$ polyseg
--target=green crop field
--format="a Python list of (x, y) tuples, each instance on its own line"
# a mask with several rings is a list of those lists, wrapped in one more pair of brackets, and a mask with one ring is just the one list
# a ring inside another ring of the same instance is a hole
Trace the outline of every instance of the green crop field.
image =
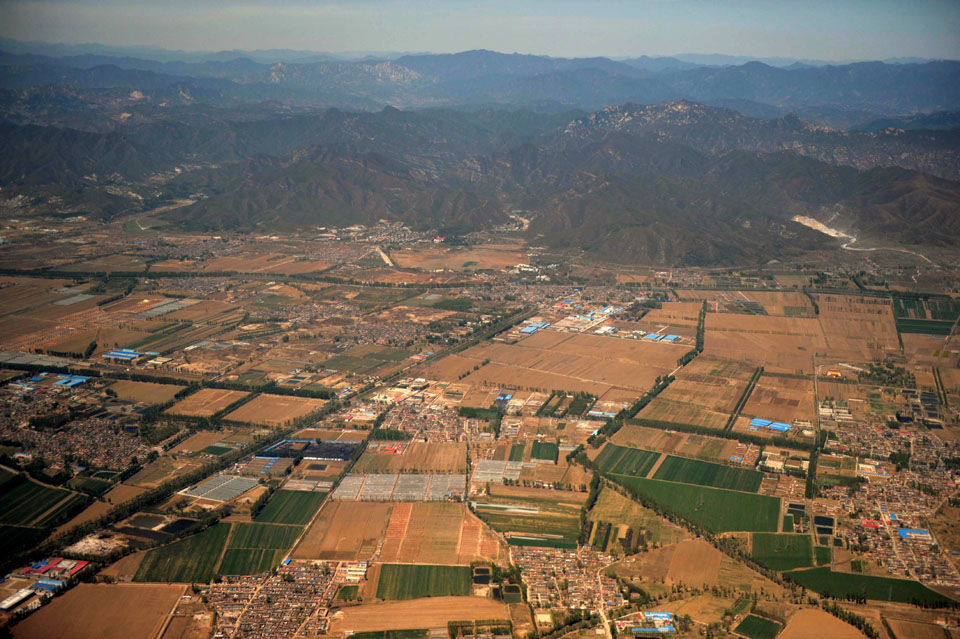
[(26, 549), (33, 545), (44, 533), (42, 529), (5, 525), (0, 525), (0, 537), (3, 541), (4, 548), (4, 552), (11, 555)]
[(746, 617), (733, 631), (751, 639), (774, 639), (778, 635), (782, 628), (781, 624), (771, 620), (751, 614)]
[(230, 531), (231, 524), (221, 522), (196, 535), (148, 551), (134, 577), (134, 581), (148, 582), (208, 583), (216, 574), (216, 568)]
[(811, 536), (810, 535), (766, 533), (755, 533), (752, 538), (753, 547), (752, 555), (755, 560), (771, 570), (782, 571), (812, 566), (813, 556)]
[(235, 523), (229, 540), (228, 549), (268, 549), (285, 551), (291, 548), (302, 530), (300, 526), (292, 526), (264, 523)]
[(672, 456), (668, 456), (658, 469), (654, 476), (655, 479), (750, 492), (756, 492), (759, 488), (763, 478), (763, 473), (756, 471), (696, 460)]
[(377, 598), (387, 600), (401, 600), (435, 596), (460, 595), (469, 595), (471, 588), (471, 568), (464, 566), (414, 565), (400, 564), (383, 564), (381, 570), (377, 590)]
[(69, 518), (83, 508), (92, 499), (84, 494), (71, 493), (71, 496), (65, 501), (59, 503), (55, 509), (40, 517), (35, 521), (33, 525), (41, 527), (54, 527), (69, 520)]
[(834, 572), (826, 567), (807, 570), (798, 570), (784, 574), (795, 582), (822, 595), (834, 597), (863, 597), (873, 600), (907, 603), (920, 602), (927, 604), (951, 602), (951, 600), (915, 581), (858, 574)]
[(743, 531), (762, 532), (776, 532), (779, 524), (780, 498), (742, 492), (619, 475), (614, 475), (612, 479), (641, 495), (688, 520), (713, 532)]
[[(42, 526), (56, 521), (60, 515), (78, 503), (74, 499), (63, 502), (68, 496), (74, 495), (80, 499), (84, 499), (70, 491), (43, 485), (29, 480), (21, 475), (7, 479), (0, 487), (0, 524), (29, 525), (42, 516), (42, 521), (37, 523)], [(43, 514), (61, 502), (63, 503), (48, 514)]]
[(509, 455), (509, 461), (522, 461), (525, 447), (525, 444), (521, 443), (511, 445), (511, 449)]
[(652, 469), (660, 455), (659, 453), (624, 447), (608, 443), (594, 461), (602, 471), (618, 474), (643, 477)]
[(546, 442), (540, 442), (538, 441), (533, 443), (531, 454), (531, 458), (535, 459), (546, 460), (557, 462), (559, 454), (559, 448), (556, 443)]
[(70, 480), (67, 485), (71, 488), (85, 492), (94, 495), (98, 496), (103, 494), (113, 486), (111, 482), (89, 477), (77, 477)]
[(278, 490), (255, 518), (256, 522), (291, 524), (303, 525), (309, 522), (324, 500), (325, 493), (284, 490)]
[(831, 563), (831, 548), (822, 546), (818, 546), (814, 548), (816, 564), (818, 566), (823, 566)]
[(285, 551), (265, 549), (229, 548), (224, 552), (223, 559), (217, 572), (226, 575), (250, 575), (266, 573), (270, 571), (280, 563), (285, 555)]

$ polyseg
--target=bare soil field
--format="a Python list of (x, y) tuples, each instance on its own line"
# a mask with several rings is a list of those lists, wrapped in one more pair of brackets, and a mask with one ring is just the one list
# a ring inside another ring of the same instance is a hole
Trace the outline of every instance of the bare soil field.
[(344, 608), (342, 616), (331, 624), (331, 634), (340, 635), (346, 631), (362, 632), (366, 631), (411, 629), (441, 627), (446, 627), (448, 622), (462, 620), (499, 619), (510, 619), (508, 606), (488, 598), (474, 597), (456, 597), (448, 596), (375, 604), (367, 604)]
[(99, 257), (64, 266), (60, 268), (65, 271), (78, 272), (102, 272), (107, 273), (119, 271), (126, 272), (141, 272), (145, 270), (146, 263), (143, 259), (135, 256), (125, 255), (120, 254)]
[(114, 391), (121, 400), (154, 404), (161, 404), (172, 400), (176, 394), (185, 387), (157, 383), (122, 380), (110, 385), (109, 390)]
[(733, 314), (729, 313), (708, 313), (706, 319), (706, 329), (704, 353), (731, 360), (765, 366), (770, 372), (812, 373), (812, 355), (826, 351), (827, 344), (818, 319)]
[(390, 256), (397, 266), (404, 268), (417, 268), (430, 271), (439, 269), (460, 270), (481, 270), (485, 269), (500, 270), (526, 262), (526, 254), (523, 245), (497, 245), (491, 244), (474, 246), (467, 249), (438, 247), (420, 248), (390, 252)]
[[(198, 467), (200, 463), (191, 459), (175, 458), (168, 456), (162, 456), (146, 466), (126, 481), (127, 484), (147, 488), (155, 488), (165, 481), (187, 473)], [(112, 491), (106, 495), (111, 496)]]
[(696, 327), (698, 324), (699, 315), (702, 305), (700, 302), (665, 302), (660, 309), (653, 309), (643, 316), (642, 321), (657, 324), (662, 324), (689, 327)]
[(497, 497), (506, 497), (518, 499), (528, 499), (547, 500), (579, 508), (587, 498), (587, 493), (578, 491), (557, 490), (537, 488), (530, 488), (519, 486), (507, 486), (500, 484), (490, 484), (490, 495)]
[(222, 441), (227, 437), (231, 435), (231, 431), (227, 430), (223, 431), (202, 431), (198, 432), (179, 444), (174, 451), (176, 453), (183, 453), (187, 454), (199, 451), (218, 442)]
[(464, 504), (424, 502), (402, 502), (394, 505), (386, 530), (380, 560), (385, 563), (411, 563), (457, 565), (467, 565), (476, 560), (496, 560), (499, 556), (499, 544), (495, 535), (489, 532), (475, 516), (468, 512)]
[(899, 342), (890, 299), (882, 298), (871, 298), (842, 295), (820, 295), (816, 296), (820, 312), (819, 320), (831, 353), (844, 357), (865, 359), (869, 360), (882, 358), (885, 354), (899, 352)]
[(108, 513), (114, 505), (99, 501), (94, 501), (77, 515), (55, 530), (54, 535), (58, 535), (79, 525), (96, 519)]
[[(860, 639), (865, 636), (855, 628), (824, 611), (817, 608), (807, 608), (798, 611), (791, 617), (782, 632), (778, 635), (778, 639), (807, 639), (811, 637), (820, 637), (832, 639)], [(907, 637), (916, 637), (920, 639), (920, 635), (900, 634), (895, 627), (894, 630), (898, 636)], [(934, 636), (939, 639), (943, 636), (943, 629), (939, 628), (940, 634)]]
[(360, 473), (398, 473), (403, 472), (466, 473), (466, 444), (453, 442), (436, 443), (414, 442), (408, 445), (402, 454), (383, 453), (368, 448), (357, 462), (353, 472)]
[(756, 417), (790, 424), (797, 420), (816, 421), (816, 413), (814, 403), (812, 379), (787, 378), (761, 375), (751, 394), (747, 403), (742, 409), (741, 414), (748, 417)]
[[(689, 348), (584, 334), (571, 334), (552, 331), (542, 331), (515, 344), (494, 343), (488, 342), (477, 345), (458, 355), (458, 359), (469, 360), (468, 370), (488, 359), (490, 363), (469, 374), (464, 382), (482, 386), (500, 386), (524, 390), (559, 389), (590, 392), (600, 396), (614, 387), (634, 391), (638, 395), (652, 386), (656, 377), (670, 372), (676, 368), (676, 362)], [(442, 377), (432, 365), (431, 376), (447, 381), (457, 381), (457, 376), (466, 371), (456, 365)]]
[(356, 561), (366, 561), (370, 559), (389, 522), (392, 505), (386, 503), (328, 501), (323, 507), (320, 514), (314, 521), (301, 541), (293, 551), (291, 556), (295, 558)]
[(136, 486), (122, 483), (118, 484), (104, 495), (104, 500), (112, 505), (117, 505), (134, 498), (145, 492), (147, 489)]
[(721, 561), (723, 554), (709, 543), (700, 539), (681, 541), (672, 556), (666, 578), (673, 583), (683, 583), (685, 586), (707, 588), (717, 585)]
[(140, 551), (129, 554), (105, 568), (98, 574), (109, 577), (119, 582), (128, 582), (132, 580), (145, 556), (147, 551)]
[(182, 585), (129, 584), (97, 584), (81, 583), (39, 610), (13, 628), (13, 636), (19, 639), (152, 639), (158, 635), (164, 623), (187, 588)]
[(326, 404), (327, 400), (289, 396), (261, 394), (225, 416), (224, 420), (245, 423), (268, 425), (275, 427), (289, 425), (293, 420), (310, 414), (320, 409)]
[(165, 412), (170, 414), (203, 417), (210, 417), (249, 394), (243, 391), (203, 388), (180, 401)]

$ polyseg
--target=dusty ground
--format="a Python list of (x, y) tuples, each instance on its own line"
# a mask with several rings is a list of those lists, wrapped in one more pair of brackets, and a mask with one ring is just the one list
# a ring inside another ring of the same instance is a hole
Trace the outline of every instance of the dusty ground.
[(346, 631), (351, 630), (356, 632), (392, 629), (396, 630), (438, 627), (446, 627), (449, 621), (488, 619), (510, 619), (510, 611), (506, 605), (487, 598), (473, 597), (432, 597), (432, 598), (376, 604), (368, 604), (344, 609), (331, 625), (331, 634), (340, 635)]
[[(807, 608), (799, 611), (791, 617), (783, 631), (778, 635), (778, 639), (808, 639), (812, 637), (823, 639), (860, 639), (865, 636), (856, 629), (824, 611), (816, 608)], [(944, 637), (941, 630), (940, 637)], [(905, 637), (914, 635), (902, 635)]]
[(20, 639), (151, 639), (157, 635), (187, 587), (180, 585), (132, 584), (93, 584), (81, 583), (62, 596), (56, 598), (14, 628), (13, 637)]

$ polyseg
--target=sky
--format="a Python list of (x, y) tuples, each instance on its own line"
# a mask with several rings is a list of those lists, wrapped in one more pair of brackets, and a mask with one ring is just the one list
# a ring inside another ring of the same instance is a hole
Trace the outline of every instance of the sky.
[(95, 43), (118, 46), (144, 45), (193, 51), (278, 48), (334, 52), (379, 51), (455, 52), (477, 48), (568, 57), (600, 55), (614, 57), (700, 53), (830, 60), (879, 59), (907, 56), (960, 59), (960, 0), (569, 0), (296, 0), (253, 3), (242, 0), (103, 0), (96, 2), (73, 0), (0, 0), (0, 36), (19, 40), (70, 43)]

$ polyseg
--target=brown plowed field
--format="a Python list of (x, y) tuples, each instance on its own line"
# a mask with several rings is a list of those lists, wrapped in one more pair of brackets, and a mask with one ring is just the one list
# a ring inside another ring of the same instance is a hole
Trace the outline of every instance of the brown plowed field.
[(367, 561), (373, 555), (389, 521), (392, 505), (386, 503), (328, 501), (292, 554), (293, 558), (356, 561)]
[(344, 608), (342, 616), (331, 624), (331, 634), (341, 634), (349, 630), (356, 632), (383, 630), (392, 630), (445, 627), (449, 621), (462, 620), (497, 619), (509, 619), (510, 615), (508, 607), (491, 599), (478, 597), (435, 597), (405, 601), (363, 605)]
[(13, 628), (13, 636), (18, 639), (153, 639), (159, 632), (167, 617), (186, 590), (186, 586), (180, 585), (133, 584), (95, 584), (81, 583), (62, 596), (56, 598)]
[(169, 414), (202, 417), (210, 417), (249, 394), (243, 391), (204, 388), (186, 397), (167, 410)]
[[(814, 608), (800, 610), (791, 617), (783, 631), (778, 635), (778, 639), (807, 639), (811, 637), (817, 637), (825, 639), (862, 639), (863, 635), (855, 628), (822, 610)], [(944, 636), (942, 628), (938, 628), (940, 637)]]
[(287, 425), (296, 419), (310, 414), (322, 408), (327, 402), (326, 400), (302, 397), (261, 394), (225, 416), (225, 420), (246, 423), (259, 424), (277, 427)]

